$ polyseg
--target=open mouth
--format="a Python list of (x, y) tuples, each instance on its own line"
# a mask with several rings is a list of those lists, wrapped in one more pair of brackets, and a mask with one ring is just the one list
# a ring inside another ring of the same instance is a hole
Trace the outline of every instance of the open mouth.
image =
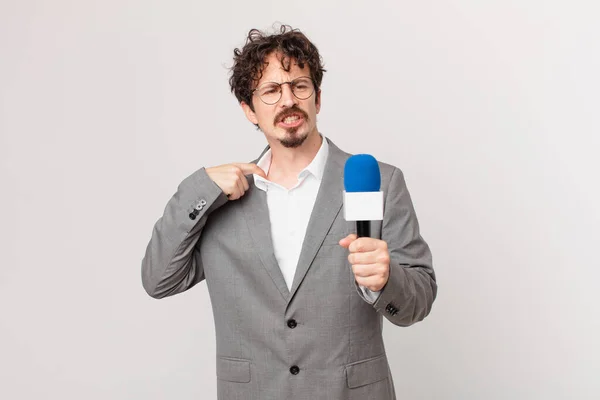
[(303, 115), (294, 113), (294, 114), (289, 115), (281, 119), (278, 124), (279, 125), (283, 127), (290, 128), (299, 126), (303, 123), (304, 119)]

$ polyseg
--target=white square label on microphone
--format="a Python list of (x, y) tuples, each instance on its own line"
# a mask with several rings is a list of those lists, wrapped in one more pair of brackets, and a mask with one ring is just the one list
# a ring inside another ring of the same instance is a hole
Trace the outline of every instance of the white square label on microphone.
[(348, 192), (344, 191), (344, 219), (347, 221), (362, 221), (383, 220), (383, 212), (384, 200), (382, 191), (374, 192)]

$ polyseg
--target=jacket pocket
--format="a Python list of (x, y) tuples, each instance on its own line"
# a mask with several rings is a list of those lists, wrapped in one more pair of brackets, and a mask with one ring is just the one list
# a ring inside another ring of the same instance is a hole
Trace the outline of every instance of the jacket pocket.
[(361, 361), (346, 365), (346, 370), (347, 386), (350, 388), (355, 388), (377, 382), (384, 379), (388, 378), (389, 374), (387, 357), (382, 355), (377, 357)]
[(243, 383), (247, 383), (251, 381), (250, 360), (217, 357), (217, 366), (216, 370), (218, 379), (226, 381)]

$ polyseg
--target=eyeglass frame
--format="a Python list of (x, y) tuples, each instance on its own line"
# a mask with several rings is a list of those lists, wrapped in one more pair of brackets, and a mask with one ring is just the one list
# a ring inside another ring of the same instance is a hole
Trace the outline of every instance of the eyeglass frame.
[[(257, 90), (262, 86), (268, 83), (277, 84), (280, 90), (279, 93), (279, 98), (273, 103), (266, 103), (258, 93), (259, 98), (264, 104), (271, 105), (277, 104), (280, 101), (283, 94), (282, 85), (289, 83), (293, 96), (300, 100), (305, 100), (309, 98), (316, 92), (318, 92), (319, 88), (313, 78), (309, 76), (302, 76), (295, 78), (290, 81), (282, 82), (281, 83), (270, 81), (264, 82), (250, 92), (253, 96)], [(293, 90), (292, 83), (297, 80), (303, 78), (308, 78), (313, 85), (313, 91), (305, 98), (301, 98), (296, 95)]]

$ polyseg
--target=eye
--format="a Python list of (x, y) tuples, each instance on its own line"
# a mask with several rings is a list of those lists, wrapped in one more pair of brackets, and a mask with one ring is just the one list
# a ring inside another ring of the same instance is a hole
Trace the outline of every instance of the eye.
[(266, 95), (270, 94), (274, 94), (278, 92), (279, 90), (279, 86), (277, 85), (267, 85), (260, 90), (260, 93)]
[(293, 84), (294, 88), (302, 91), (309, 90), (311, 89), (312, 85), (311, 81), (307, 79), (303, 79), (298, 81)]

